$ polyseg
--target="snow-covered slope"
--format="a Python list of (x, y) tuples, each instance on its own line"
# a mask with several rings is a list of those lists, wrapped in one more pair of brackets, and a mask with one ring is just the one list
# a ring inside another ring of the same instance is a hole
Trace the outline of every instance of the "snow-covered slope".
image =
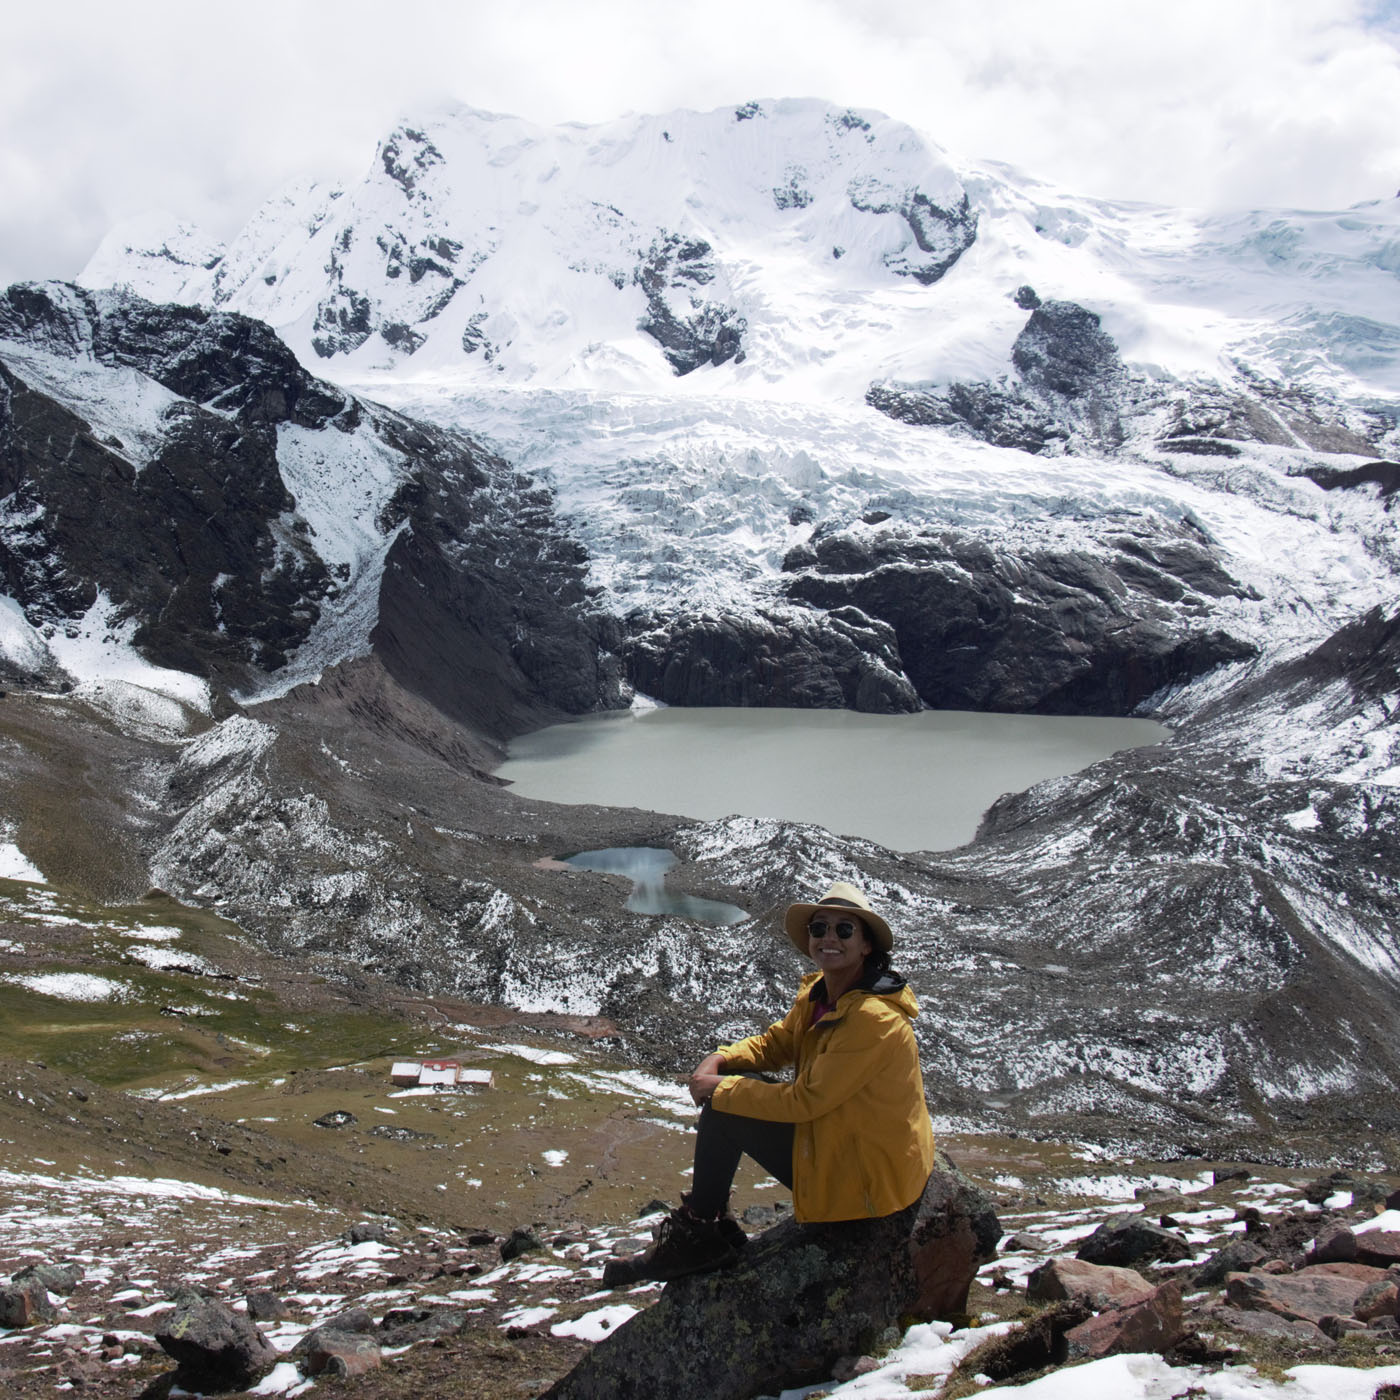
[(614, 391), (655, 389), (681, 370), (706, 365), (686, 391), (859, 399), (872, 379), (950, 382), (1001, 374), (1025, 317), (1010, 298), (1020, 284), (1097, 311), (1129, 364), (1167, 374), (1229, 376), (1240, 363), (1269, 377), (1305, 378), (1350, 399), (1388, 398), (1400, 391), (1400, 205), (1391, 199), (1341, 212), (1267, 211), (1227, 216), (1084, 199), (1003, 166), (957, 163), (920, 132), (873, 111), (849, 112), (809, 99), (550, 128), (459, 106), (404, 123), (382, 142), (364, 179), (344, 189), (301, 183), (266, 204), (225, 250), (191, 227), (149, 218), (113, 231), (81, 276), (85, 286), (123, 285), (147, 297), (238, 310), (273, 324), (304, 359), (332, 357), (337, 378), (378, 372)]

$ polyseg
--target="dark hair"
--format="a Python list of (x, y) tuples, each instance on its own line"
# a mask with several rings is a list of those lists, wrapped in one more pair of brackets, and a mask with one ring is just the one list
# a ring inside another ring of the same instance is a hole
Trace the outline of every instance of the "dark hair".
[(891, 952), (872, 946), (872, 951), (864, 957), (864, 974), (868, 977), (891, 971)]

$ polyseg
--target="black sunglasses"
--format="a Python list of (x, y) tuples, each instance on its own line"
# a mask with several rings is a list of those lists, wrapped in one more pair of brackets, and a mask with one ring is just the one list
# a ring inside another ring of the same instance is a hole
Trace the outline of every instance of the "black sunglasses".
[[(844, 941), (850, 939), (856, 932), (859, 925), (849, 920), (842, 920), (834, 924), (834, 929), (838, 938)], [(806, 926), (809, 937), (821, 938), (825, 936), (829, 928), (833, 927), (826, 919), (815, 919)]]

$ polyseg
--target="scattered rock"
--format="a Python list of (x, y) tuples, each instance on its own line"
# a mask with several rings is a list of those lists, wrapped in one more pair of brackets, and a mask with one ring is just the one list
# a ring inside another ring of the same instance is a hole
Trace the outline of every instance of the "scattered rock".
[(1234, 1181), (1247, 1182), (1251, 1179), (1251, 1173), (1243, 1167), (1229, 1169), (1218, 1169), (1212, 1172), (1212, 1185), (1218, 1185)]
[(287, 1305), (276, 1293), (266, 1289), (257, 1289), (248, 1292), (246, 1296), (247, 1317), (256, 1322), (267, 1322), (284, 1320), (291, 1315)]
[(1314, 1247), (1308, 1254), (1308, 1262), (1315, 1264), (1334, 1262), (1354, 1262), (1358, 1259), (1357, 1238), (1348, 1226), (1339, 1226), (1320, 1234)]
[(1329, 1344), (1331, 1340), (1315, 1323), (1298, 1319), (1288, 1318), (1272, 1312), (1253, 1311), (1222, 1305), (1211, 1309), (1208, 1314), (1213, 1321), (1247, 1335), (1284, 1338), (1323, 1345)]
[(1367, 1331), (1366, 1324), (1352, 1317), (1332, 1314), (1326, 1314), (1318, 1320), (1318, 1327), (1330, 1338), (1339, 1342), (1347, 1333)]
[(503, 1262), (508, 1262), (528, 1252), (543, 1250), (545, 1246), (542, 1241), (534, 1231), (528, 1227), (521, 1226), (513, 1229), (510, 1235), (500, 1246), (500, 1257)]
[(1357, 1251), (1356, 1258), (1360, 1263), (1380, 1268), (1388, 1268), (1393, 1265), (1400, 1265), (1400, 1231), (1364, 1231), (1356, 1236)]
[(1003, 1251), (1042, 1252), (1046, 1249), (1046, 1242), (1035, 1236), (1024, 1232), (1019, 1232), (1010, 1236), (1002, 1242), (1001, 1247)]
[(23, 1284), (32, 1280), (37, 1281), (50, 1293), (63, 1297), (72, 1294), (84, 1277), (83, 1269), (77, 1264), (56, 1265), (42, 1263), (27, 1266), (13, 1275), (12, 1283)]
[(356, 1222), (344, 1232), (341, 1237), (346, 1243), (353, 1245), (370, 1242), (387, 1243), (389, 1238), (389, 1231), (382, 1222)]
[(1247, 1239), (1234, 1239), (1215, 1253), (1193, 1272), (1193, 1282), (1197, 1288), (1215, 1287), (1223, 1284), (1227, 1275), (1233, 1272), (1249, 1272), (1255, 1265), (1263, 1263), (1267, 1258), (1266, 1251), (1257, 1244)]
[(23, 1282), (17, 1282), (5, 1287), (0, 1287), (0, 1327), (11, 1328), (23, 1328), (42, 1321), (53, 1321), (58, 1314), (49, 1299), (47, 1290), (38, 1280), (32, 1278)]
[(154, 1337), (163, 1350), (179, 1364), (175, 1379), (182, 1388), (197, 1390), (245, 1390), (265, 1374), (279, 1359), (278, 1352), (250, 1319), (231, 1310), (223, 1303), (186, 1292), (176, 1314), (158, 1328)]
[(1367, 1286), (1365, 1290), (1357, 1299), (1352, 1311), (1354, 1317), (1366, 1323), (1382, 1317), (1395, 1317), (1400, 1311), (1400, 1278), (1393, 1272)]
[(428, 1132), (412, 1129), (401, 1125), (379, 1124), (369, 1130), (369, 1135), (378, 1138), (401, 1142), (411, 1142), (435, 1140), (436, 1135)]
[(1184, 1329), (1181, 1288), (1175, 1280), (1150, 1291), (1148, 1296), (1127, 1306), (1109, 1309), (1071, 1329), (1065, 1335), (1069, 1359), (1093, 1359), (1126, 1352), (1161, 1352), (1176, 1344), (1182, 1337)]
[(1079, 1300), (1095, 1310), (1128, 1306), (1142, 1301), (1154, 1292), (1154, 1286), (1132, 1269), (1091, 1264), (1076, 1259), (1056, 1258), (1032, 1272), (1027, 1281), (1026, 1297), (1032, 1301)]
[(324, 1128), (338, 1129), (347, 1126), (353, 1125), (359, 1121), (354, 1114), (346, 1110), (337, 1110), (328, 1112), (313, 1120), (313, 1125)]
[(304, 1361), (307, 1374), (311, 1376), (323, 1375), (345, 1377), (357, 1376), (379, 1367), (383, 1361), (380, 1344), (375, 1339), (360, 1332), (344, 1332), (322, 1327), (308, 1335)]
[(292, 1350), (292, 1356), (304, 1355), (310, 1344), (311, 1340), (316, 1334), (325, 1332), (358, 1333), (371, 1333), (374, 1329), (374, 1321), (368, 1310), (360, 1306), (355, 1306), (331, 1317), (300, 1340)]
[(969, 1365), (995, 1382), (1007, 1381), (1027, 1372), (1037, 1371), (1065, 1361), (1069, 1353), (1065, 1337), (1072, 1329), (1090, 1318), (1089, 1305), (1075, 1301), (1065, 1301), (1053, 1305), (1034, 1318), (977, 1349)]
[(1189, 1259), (1192, 1254), (1191, 1247), (1181, 1236), (1139, 1220), (1123, 1223), (1105, 1222), (1083, 1242), (1076, 1255), (1077, 1259), (1093, 1264), (1119, 1266), (1129, 1266), (1136, 1263), (1160, 1261), (1173, 1262)]
[(464, 1308), (415, 1306), (391, 1309), (380, 1319), (381, 1343), (393, 1347), (399, 1347), (459, 1332), (467, 1317)]

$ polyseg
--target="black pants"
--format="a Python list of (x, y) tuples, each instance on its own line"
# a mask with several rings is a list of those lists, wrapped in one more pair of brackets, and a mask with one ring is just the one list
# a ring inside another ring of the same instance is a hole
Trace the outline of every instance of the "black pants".
[(784, 1186), (792, 1188), (793, 1124), (769, 1121), (725, 1113), (707, 1104), (702, 1110), (697, 1127), (690, 1207), (696, 1215), (706, 1218), (718, 1216), (725, 1207), (741, 1156), (746, 1153)]

